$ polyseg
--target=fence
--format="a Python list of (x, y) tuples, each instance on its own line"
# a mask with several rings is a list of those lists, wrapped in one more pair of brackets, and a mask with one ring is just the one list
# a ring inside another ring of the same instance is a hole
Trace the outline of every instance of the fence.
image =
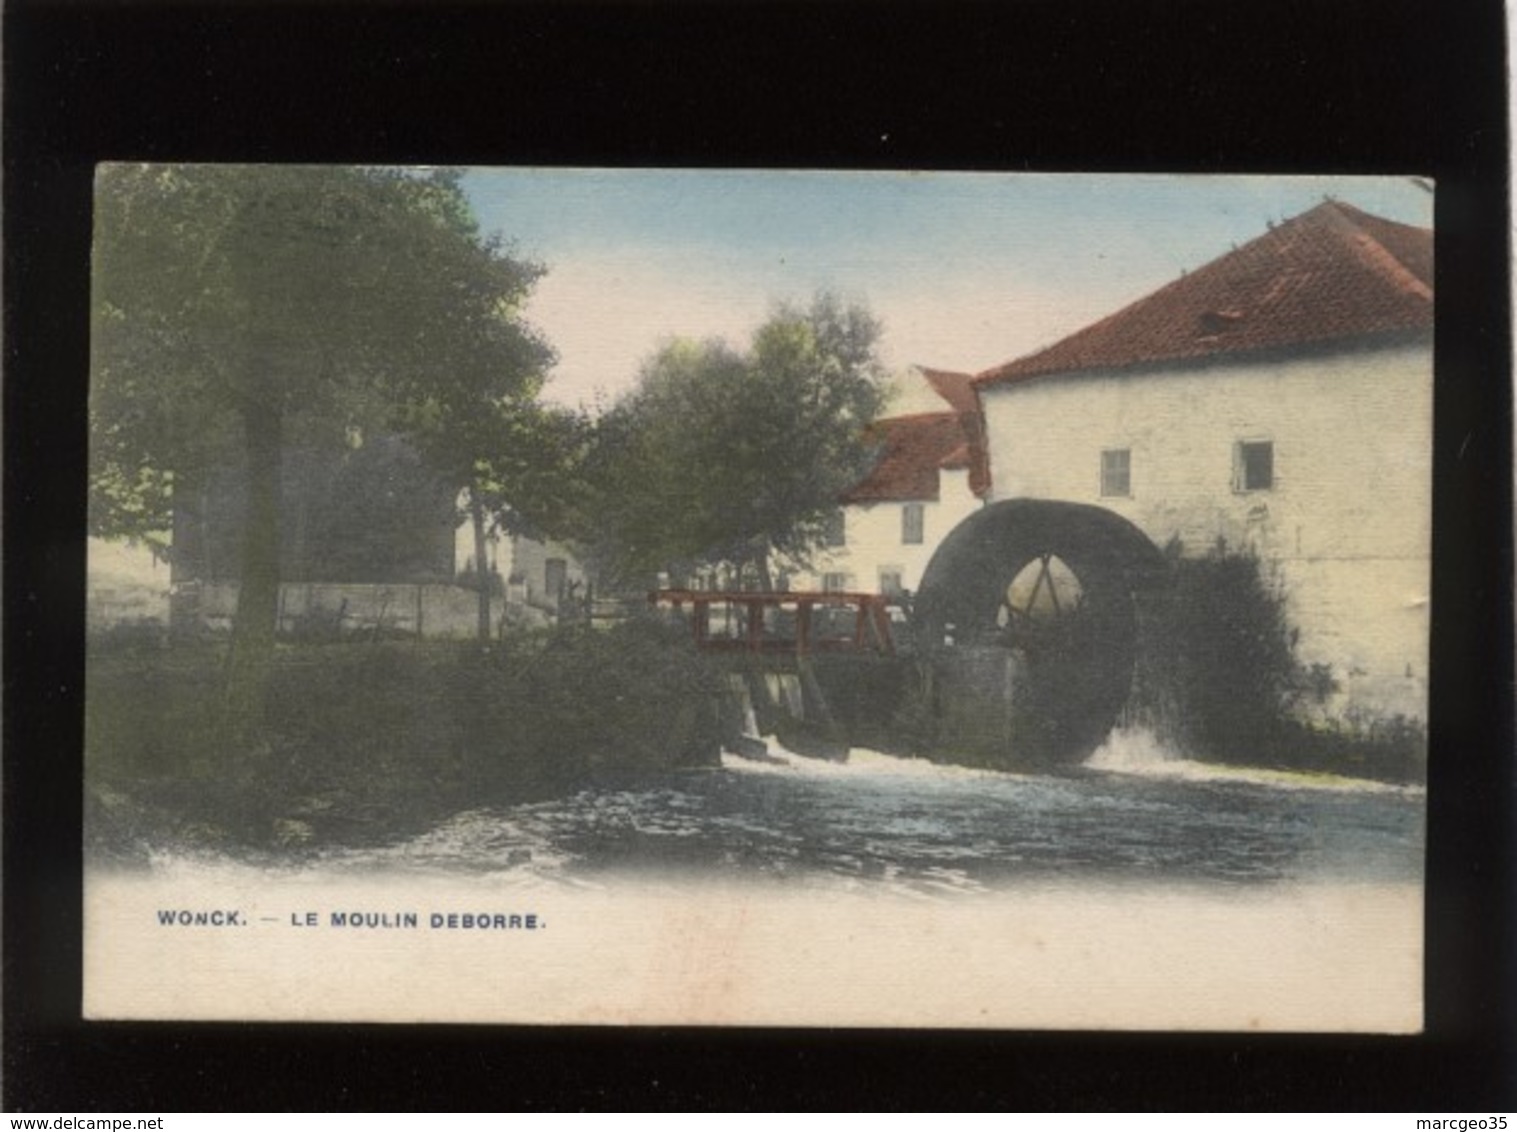
[[(285, 635), (315, 637), (373, 637), (418, 636), (431, 638), (470, 637), (477, 631), (478, 594), (471, 588), (437, 583), (421, 584), (284, 583), (280, 588), (277, 628)], [(178, 629), (204, 628), (214, 632), (230, 630), (236, 607), (239, 586), (234, 582), (192, 584), (180, 587), (174, 596), (174, 620)], [(506, 604), (496, 597), (493, 612), (499, 617)]]
[[(398, 637), (471, 638), (478, 632), (478, 591), (471, 586), (437, 583), (286, 583), (281, 585), (278, 609), (278, 632), (292, 637), (377, 639)], [(610, 621), (626, 616), (623, 604), (595, 599), (586, 588), (566, 587), (555, 608), (541, 601), (529, 604), (498, 593), (491, 597), (492, 631), (497, 634), (510, 627), (541, 627), (570, 618)], [(237, 604), (238, 586), (235, 582), (181, 584), (170, 597), (170, 614), (178, 632), (230, 632)]]

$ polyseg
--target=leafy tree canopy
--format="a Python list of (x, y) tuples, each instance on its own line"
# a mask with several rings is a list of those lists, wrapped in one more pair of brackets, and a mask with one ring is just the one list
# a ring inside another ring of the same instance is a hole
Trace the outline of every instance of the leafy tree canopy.
[(329, 167), (139, 165), (103, 165), (97, 177), (92, 346), (91, 528), (94, 533), (139, 536), (165, 528), (173, 478), (237, 458), (250, 415), (277, 425), (281, 440), (332, 441), (354, 428), (433, 435), (489, 416), (481, 407), (533, 398), (552, 352), (514, 316), (543, 269), (509, 254), (498, 238), (481, 238), (454, 174)]
[(865, 308), (822, 292), (806, 307), (782, 304), (754, 334), (746, 353), (718, 341), (669, 340), (645, 363), (636, 388), (601, 419), (584, 474), (594, 493), (583, 522), (588, 553), (603, 570), (628, 583), (662, 570), (704, 563), (752, 566), (766, 582), (771, 555), (804, 563), (821, 542), (840, 495), (867, 471), (873, 454), (864, 432), (884, 404), (884, 372), (876, 353), (882, 326)]
[(246, 469), (237, 608), (225, 699), (234, 747), (246, 747), (261, 710), (278, 606), (281, 461), (287, 445), (319, 446), (365, 430), (406, 433), (438, 471), (464, 485), (472, 480), (487, 428), (534, 399), (552, 352), (521, 323), (517, 313), (543, 269), (511, 255), (497, 237), (481, 238), (456, 176), (370, 167), (104, 165), (97, 176), (92, 317), (91, 522), (95, 534), (142, 535), (165, 528), (175, 483), (239, 461)]
[(539, 539), (552, 538), (567, 531), (584, 505), (583, 465), (592, 428), (585, 414), (534, 403), (496, 414), (488, 436), (482, 438), (468, 490), (479, 498), (495, 529)]

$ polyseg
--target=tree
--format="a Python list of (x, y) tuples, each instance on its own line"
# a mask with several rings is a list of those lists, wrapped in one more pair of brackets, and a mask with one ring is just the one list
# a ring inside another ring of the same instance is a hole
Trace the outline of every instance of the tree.
[[(542, 406), (536, 399), (555, 356), (548, 344), (516, 317), (481, 320), (479, 347), (471, 358), (462, 359), (446, 381), (433, 383), (404, 405), (404, 430), (431, 464), (462, 490), (473, 537), (478, 606), (477, 639), (486, 646), (492, 638), (491, 595), (493, 582), (485, 569), (487, 534), (494, 529), (517, 533), (551, 521), (560, 508), (568, 472), (578, 448), (578, 422), (574, 416)], [(474, 235), (473, 219), (455, 215), (454, 222), (464, 235)]]
[(429, 413), (440, 420), (459, 420), (474, 407), (535, 394), (534, 353), (515, 315), (542, 269), (515, 258), (495, 239), (480, 239), (455, 175), (337, 167), (110, 165), (97, 175), (92, 344), (91, 524), (96, 533), (139, 535), (162, 529), (173, 496), (218, 463), (241, 461), (248, 485), (240, 558), (240, 589), (225, 691), (234, 735), (245, 736), (259, 709), (274, 637), (279, 585), (278, 490), (282, 452), (289, 443), (336, 443), (354, 428), (421, 432)]
[(881, 327), (865, 308), (823, 293), (804, 308), (782, 304), (755, 333), (746, 354), (719, 342), (669, 341), (644, 365), (636, 389), (601, 418), (586, 474), (597, 500), (591, 507), (590, 553), (624, 581), (687, 565), (721, 563), (753, 571), (764, 588), (771, 588), (769, 564), (774, 555), (804, 563), (821, 542), (840, 495), (866, 472), (873, 456), (865, 430), (884, 404), (883, 369), (875, 355)]
[(492, 638), (491, 579), (485, 568), (487, 537), (491, 532), (537, 535), (563, 527), (579, 486), (577, 469), (582, 456), (587, 427), (581, 415), (531, 402), (500, 400), (481, 406), (473, 414), (438, 418), (435, 425), (416, 433), (436, 464), (451, 468), (464, 489), (465, 515), (473, 534), (478, 599), (477, 638), (484, 645)]

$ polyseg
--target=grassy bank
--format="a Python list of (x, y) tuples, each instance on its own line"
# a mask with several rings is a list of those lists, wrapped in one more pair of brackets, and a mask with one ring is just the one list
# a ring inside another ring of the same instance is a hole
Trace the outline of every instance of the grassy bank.
[(422, 828), (464, 807), (525, 801), (569, 790), (602, 774), (715, 764), (719, 751), (714, 679), (681, 635), (651, 623), (633, 622), (605, 631), (574, 629), (521, 635), (483, 654), (473, 644), (417, 641), (281, 646), (276, 655), (259, 736), (246, 750), (228, 749), (217, 710), (225, 648), (215, 645), (91, 649), (86, 700), (86, 773), (91, 841), (107, 852), (153, 835), (218, 846), (287, 847), (377, 841)]

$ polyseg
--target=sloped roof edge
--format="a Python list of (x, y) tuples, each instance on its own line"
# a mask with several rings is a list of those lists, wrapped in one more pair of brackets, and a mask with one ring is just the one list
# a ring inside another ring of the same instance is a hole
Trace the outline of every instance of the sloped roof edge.
[(1433, 232), (1377, 217), (1337, 201), (1327, 201), (1048, 347), (975, 375), (972, 389), (1078, 372), (1131, 369), (1157, 363), (1213, 360), (1291, 348), (1342, 346), (1350, 342), (1431, 330), (1433, 323)]
[(880, 419), (872, 427), (882, 441), (880, 456), (869, 473), (842, 496), (843, 503), (934, 501), (939, 498), (939, 471), (971, 468), (973, 432), (967, 426), (964, 414), (947, 411), (912, 414)]

